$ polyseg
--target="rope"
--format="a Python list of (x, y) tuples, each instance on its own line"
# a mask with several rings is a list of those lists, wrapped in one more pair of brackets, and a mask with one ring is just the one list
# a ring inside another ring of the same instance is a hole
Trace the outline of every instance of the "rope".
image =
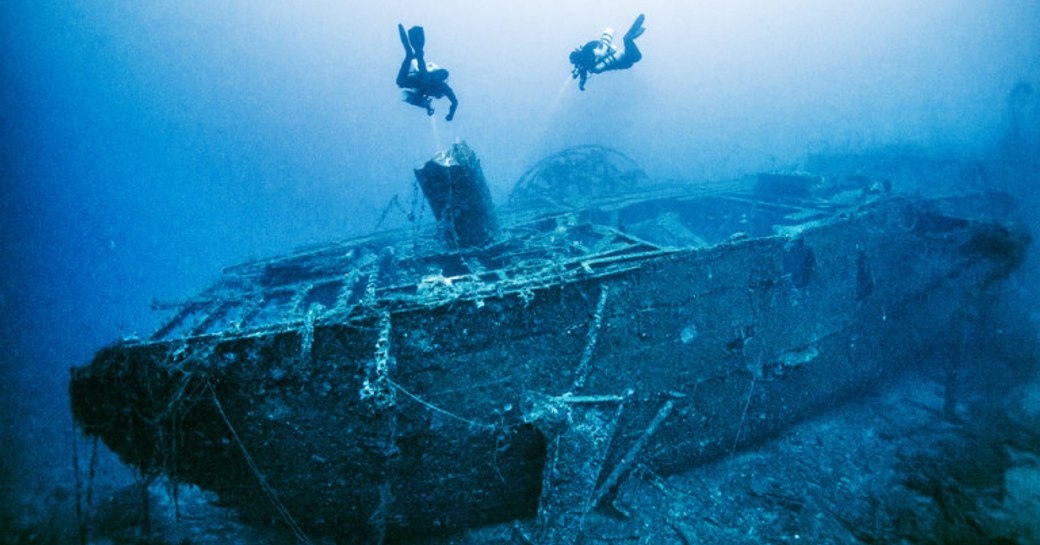
[(211, 394), (214, 404), (236, 443), (240, 449), (247, 464), (257, 479), (262, 489), (282, 519), (287, 524), (294, 535), (300, 542), (306, 545), (313, 545), (312, 541), (308, 538), (302, 529), (279, 499), (277, 494), (260, 471), (227, 416), (221, 405), (211, 384), (207, 383), (207, 387)]
[(153, 427), (159, 427), (163, 419), (173, 411), (184, 397), (188, 387), (194, 377), (194, 373), (188, 372), (183, 377), (179, 385), (175, 394), (171, 396), (165, 408), (159, 413), (153, 417), (149, 417), (140, 412), (136, 412), (136, 416), (149, 425)]
[(740, 421), (738, 425), (738, 428), (730, 455), (731, 460), (737, 449), (742, 429), (752, 397), (757, 377), (753, 374), (747, 397), (743, 409)]
[(424, 400), (413, 394), (399, 384), (386, 377), (387, 383), (408, 397), (431, 410), (478, 428), (481, 428), (494, 431), (495, 427), (489, 424), (485, 424), (474, 421), (461, 416), (456, 415), (446, 410), (436, 406)]

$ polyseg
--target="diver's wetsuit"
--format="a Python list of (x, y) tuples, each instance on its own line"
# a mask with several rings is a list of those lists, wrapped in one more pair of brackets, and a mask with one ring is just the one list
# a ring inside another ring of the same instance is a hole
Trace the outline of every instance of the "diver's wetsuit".
[(614, 43), (614, 32), (612, 28), (605, 29), (599, 40), (589, 43), (572, 53), (572, 62), (576, 65), (574, 71), (574, 77), (579, 79), (579, 88), (583, 90), (589, 73), (600, 73), (611, 70), (620, 70), (630, 68), (643, 57), (634, 40), (646, 30), (642, 26), (645, 16), (640, 14), (623, 38), (620, 46)]
[(405, 57), (396, 79), (396, 84), (401, 88), (406, 90), (405, 97), (406, 102), (426, 109), (428, 116), (434, 113), (430, 98), (448, 98), (450, 106), (446, 119), (451, 122), (459, 103), (453, 91), (447, 83), (448, 71), (424, 60), (424, 32), (422, 27), (414, 26), (406, 33), (403, 26), (399, 24), (398, 27), (401, 40), (405, 50)]

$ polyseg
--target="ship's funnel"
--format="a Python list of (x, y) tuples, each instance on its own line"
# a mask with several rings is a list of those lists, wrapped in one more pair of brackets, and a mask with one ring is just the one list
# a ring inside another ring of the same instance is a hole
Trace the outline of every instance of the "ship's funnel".
[(493, 203), (477, 155), (460, 139), (448, 149), (438, 153), (421, 168), (415, 171), (416, 177), (437, 220), (439, 233), (445, 244), (452, 248), (468, 248), (485, 246), (494, 241), (498, 234), (498, 225)]

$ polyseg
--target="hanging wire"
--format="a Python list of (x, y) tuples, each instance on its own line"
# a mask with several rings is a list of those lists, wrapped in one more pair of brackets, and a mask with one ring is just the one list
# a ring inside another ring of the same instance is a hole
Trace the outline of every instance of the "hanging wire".
[(313, 543), (307, 536), (291, 514), (280, 500), (276, 492), (270, 485), (259, 469), (228, 418), (211, 384), (207, 383), (214, 404), (224, 422), (242, 453), (247, 464), (257, 479), (263, 491), (279, 515), (288, 526), (296, 538), (305, 545), (313, 545)]

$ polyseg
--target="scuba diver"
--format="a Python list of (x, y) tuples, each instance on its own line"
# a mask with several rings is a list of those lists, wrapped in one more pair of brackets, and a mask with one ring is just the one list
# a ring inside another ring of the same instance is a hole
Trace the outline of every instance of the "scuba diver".
[(612, 28), (607, 28), (598, 41), (591, 41), (575, 49), (570, 55), (570, 61), (574, 66), (571, 77), (579, 79), (579, 89), (584, 92), (587, 79), (589, 73), (597, 74), (610, 70), (620, 70), (629, 68), (641, 59), (642, 55), (634, 41), (644, 32), (643, 24), (644, 15), (640, 14), (623, 38), (621, 46), (613, 44), (614, 32)]
[(424, 60), (424, 46), (425, 40), (424, 31), (421, 26), (413, 26), (407, 32), (400, 23), (398, 27), (401, 40), (405, 50), (405, 58), (397, 75), (396, 84), (404, 90), (404, 102), (426, 109), (427, 115), (433, 116), (434, 111), (430, 98), (448, 98), (451, 106), (445, 120), (452, 121), (458, 104), (456, 96), (447, 83), (448, 71)]

